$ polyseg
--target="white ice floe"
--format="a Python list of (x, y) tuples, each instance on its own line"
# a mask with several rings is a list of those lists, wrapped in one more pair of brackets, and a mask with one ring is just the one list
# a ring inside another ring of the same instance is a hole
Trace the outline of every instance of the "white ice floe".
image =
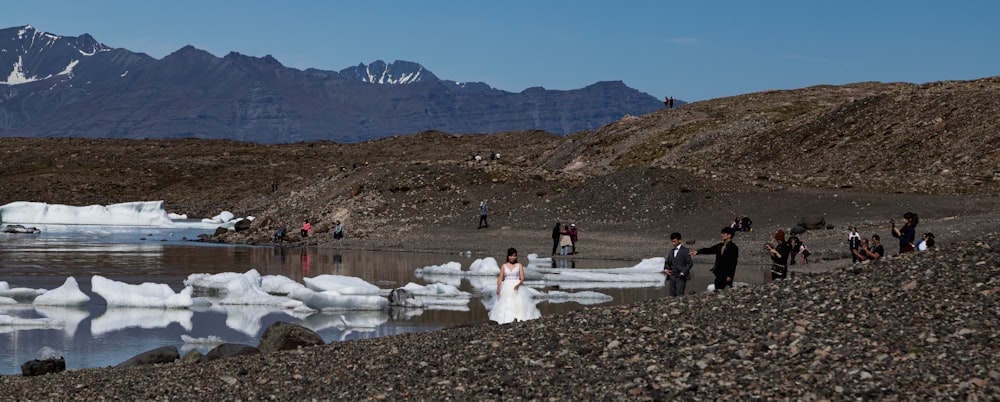
[(286, 295), (296, 289), (304, 287), (304, 285), (292, 279), (282, 275), (266, 275), (262, 277), (261, 288), (264, 291), (270, 294), (277, 295)]
[[(244, 274), (233, 272), (226, 272), (214, 274), (198, 273), (200, 274), (191, 274), (182, 282), (186, 286), (191, 286), (198, 290), (208, 290), (220, 293), (224, 292), (227, 284), (233, 280), (241, 277), (252, 272), (257, 274), (257, 270), (252, 270)], [(256, 275), (259, 277), (259, 273)]]
[(100, 316), (91, 320), (91, 332), (92, 336), (98, 336), (127, 328), (142, 328), (146, 329), (165, 328), (175, 322), (189, 332), (192, 328), (193, 311), (185, 309), (160, 309), (138, 308), (117, 308), (108, 310)]
[(14, 299), (9, 297), (1, 296), (0, 297), (0, 305), (9, 305), (18, 304), (17, 300)]
[(137, 285), (111, 280), (99, 275), (94, 275), (91, 280), (92, 291), (105, 299), (109, 308), (126, 307), (157, 308), (186, 308), (192, 306), (192, 294), (193, 290), (192, 286), (187, 286), (179, 292), (175, 293), (169, 285), (148, 282)]
[(181, 335), (181, 339), (184, 343), (180, 349), (181, 354), (191, 350), (200, 348), (205, 349), (211, 349), (224, 343), (224, 340), (217, 336), (213, 335), (207, 336), (209, 337), (196, 338), (186, 335)]
[(460, 263), (456, 262), (449, 262), (441, 265), (421, 267), (414, 271), (417, 276), (433, 275), (436, 276), (448, 275), (461, 276), (498, 276), (500, 272), (499, 266), (493, 257), (486, 257), (486, 258), (474, 260), (470, 265), (468, 271), (463, 271)]
[(10, 298), (19, 302), (30, 302), (38, 296), (46, 292), (46, 289), (16, 288), (10, 288), (8, 283), (4, 281), (0, 281), (0, 297)]
[(528, 265), (544, 265), (551, 266), (553, 259), (550, 257), (540, 257), (537, 253), (532, 253), (527, 255)]
[(534, 297), (537, 300), (545, 300), (552, 303), (575, 302), (584, 305), (591, 305), (604, 303), (613, 301), (613, 297), (609, 295), (592, 291), (566, 292), (552, 290), (554, 291), (542, 292)]
[[(189, 220), (186, 215), (168, 214), (163, 208), (163, 201), (140, 201), (106, 205), (74, 206), (36, 202), (19, 201), (0, 206), (0, 222), (5, 223), (56, 225), (136, 226), (169, 228), (212, 229), (220, 226), (223, 222)], [(223, 217), (222, 213), (216, 217)]]
[(461, 263), (452, 261), (444, 264), (428, 266), (416, 269), (415, 274), (419, 276), (427, 275), (442, 276), (460, 276), (464, 275), (462, 268)]
[[(749, 283), (743, 282), (733, 282), (732, 287), (740, 287), (749, 286)], [(706, 290), (709, 292), (714, 292), (716, 289), (714, 283), (708, 285)]]
[(288, 296), (293, 299), (301, 301), (308, 307), (319, 311), (354, 310), (381, 310), (388, 306), (388, 299), (377, 295), (345, 295), (333, 290), (318, 292), (308, 288), (302, 288), (292, 291)]
[(665, 279), (662, 269), (664, 261), (663, 257), (644, 259), (633, 267), (594, 269), (557, 268), (544, 268), (540, 267), (534, 268), (543, 274), (542, 279), (547, 286), (556, 285), (564, 289), (587, 288), (622, 288), (655, 287), (663, 286)]
[(470, 293), (460, 290), (454, 286), (438, 283), (434, 283), (427, 285), (419, 285), (412, 282), (401, 288), (406, 290), (412, 294), (419, 305), (426, 309), (435, 310), (446, 310), (467, 311), (469, 301), (472, 296)]
[(202, 219), (202, 223), (218, 224), (222, 224), (231, 221), (235, 219), (235, 215), (228, 211), (222, 211), (221, 213), (211, 218), (206, 218)]
[(65, 322), (48, 318), (28, 318), (6, 315), (0, 315), (0, 327), (16, 327), (24, 329), (27, 328), (60, 328), (65, 326)]
[(302, 306), (302, 302), (285, 297), (272, 295), (261, 289), (262, 279), (255, 269), (233, 279), (226, 284), (224, 290), (225, 295), (218, 303), (222, 305), (244, 305), (271, 306), (292, 309)]
[(77, 282), (74, 277), (68, 277), (63, 285), (55, 289), (50, 290), (36, 297), (32, 302), (34, 305), (53, 306), (86, 306), (90, 302), (90, 297), (83, 293), (80, 289)]
[(320, 292), (327, 291), (334, 291), (342, 295), (379, 295), (380, 289), (376, 286), (360, 278), (347, 276), (326, 274), (310, 278), (309, 277), (303, 278), (306, 287), (314, 291)]

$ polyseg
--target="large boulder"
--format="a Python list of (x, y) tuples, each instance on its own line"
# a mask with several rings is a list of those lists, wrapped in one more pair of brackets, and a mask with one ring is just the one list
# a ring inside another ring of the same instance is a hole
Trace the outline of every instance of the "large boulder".
[(178, 350), (175, 346), (165, 346), (158, 348), (141, 353), (117, 365), (116, 367), (127, 367), (145, 365), (168, 363), (172, 363), (180, 358)]
[(266, 353), (283, 350), (293, 350), (298, 348), (319, 345), (323, 345), (324, 341), (316, 332), (310, 329), (299, 325), (282, 322), (277, 322), (267, 328), (261, 338), (258, 348), (261, 352)]
[(809, 230), (815, 230), (828, 228), (825, 220), (825, 216), (819, 215), (807, 215), (799, 218), (799, 220), (797, 225)]
[(65, 371), (65, 360), (62, 356), (57, 359), (35, 360), (26, 362), (21, 365), (22, 373), (25, 376), (35, 376)]
[(202, 360), (204, 362), (212, 361), (220, 359), (238, 356), (261, 354), (261, 352), (258, 348), (248, 345), (228, 343), (224, 343), (214, 348), (205, 355)]
[(234, 224), (234, 230), (237, 232), (242, 232), (250, 229), (252, 224), (252, 221), (248, 219), (241, 219)]

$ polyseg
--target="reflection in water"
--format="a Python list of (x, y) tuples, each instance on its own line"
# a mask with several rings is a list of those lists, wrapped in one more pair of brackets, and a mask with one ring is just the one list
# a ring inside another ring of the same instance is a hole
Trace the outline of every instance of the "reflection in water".
[(161, 309), (139, 308), (114, 308), (108, 310), (99, 317), (91, 320), (91, 334), (96, 337), (128, 328), (140, 328), (147, 329), (164, 328), (174, 322), (178, 323), (189, 332), (192, 328), (192, 321), (193, 311), (186, 309)]
[[(487, 311), (482, 302), (465, 301), (454, 308), (438, 306), (377, 311), (308, 314), (276, 307), (201, 305), (188, 309), (108, 309), (101, 297), (92, 292), (90, 280), (94, 274), (131, 284), (147, 282), (164, 283), (179, 292), (190, 274), (243, 273), (255, 268), (261, 275), (281, 275), (302, 284), (303, 278), (331, 274), (360, 278), (385, 290), (416, 284), (445, 283), (479, 298), (485, 289), (495, 290), (496, 276), (416, 276), (416, 268), (439, 265), (454, 261), (467, 268), (478, 256), (320, 249), (315, 247), (256, 247), (188, 243), (164, 233), (122, 233), (106, 234), (109, 243), (103, 243), (92, 235), (42, 234), (34, 240), (13, 239), (0, 241), (0, 276), (13, 287), (52, 289), (61, 285), (69, 275), (78, 279), (81, 290), (94, 299), (86, 309), (44, 308), (21, 304), (22, 309), (3, 307), (6, 314), (27, 318), (48, 318), (66, 323), (60, 328), (0, 331), (0, 373), (17, 373), (22, 362), (34, 357), (41, 347), (50, 346), (66, 354), (68, 368), (97, 367), (117, 364), (140, 352), (166, 345), (183, 346), (186, 339), (215, 337), (236, 343), (256, 344), (264, 329), (278, 321), (297, 323), (315, 329), (325, 341), (362, 339), (438, 329), (487, 319)], [(662, 289), (646, 287), (633, 289), (616, 288), (600, 291), (612, 297), (615, 304), (662, 296)], [(544, 261), (546, 265), (578, 269), (629, 266), (631, 262), (563, 258)], [(558, 302), (554, 300), (537, 303), (544, 316), (581, 309), (581, 302)]]

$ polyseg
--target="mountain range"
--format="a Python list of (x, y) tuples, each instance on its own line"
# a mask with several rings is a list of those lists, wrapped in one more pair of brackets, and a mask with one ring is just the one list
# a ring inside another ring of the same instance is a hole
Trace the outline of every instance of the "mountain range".
[(0, 29), (0, 137), (183, 138), (226, 139), (267, 143), (284, 143), (321, 140), (353, 142), (432, 130), (454, 133), (485, 133), (519, 130), (541, 130), (561, 135), (600, 127), (629, 115), (643, 115), (664, 108), (661, 100), (616, 81), (603, 81), (575, 90), (549, 90), (537, 87), (514, 93), (496, 89), (483, 82), (458, 82), (441, 79), (419, 64), (405, 61), (364, 63), (338, 71), (287, 68), (272, 56), (254, 57), (232, 52), (221, 58), (188, 45), (160, 59), (123, 49), (107, 47), (88, 34), (72, 37), (50, 34), (29, 26)]

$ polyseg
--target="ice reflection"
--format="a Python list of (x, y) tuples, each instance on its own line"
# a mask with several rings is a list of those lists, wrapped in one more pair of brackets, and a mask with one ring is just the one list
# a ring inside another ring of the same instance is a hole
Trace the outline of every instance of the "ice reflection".
[(190, 331), (192, 327), (192, 321), (193, 311), (184, 309), (161, 309), (139, 308), (117, 308), (108, 310), (100, 316), (91, 321), (91, 335), (98, 337), (128, 328), (141, 328), (145, 329), (164, 328), (175, 322), (179, 324), (186, 330)]

